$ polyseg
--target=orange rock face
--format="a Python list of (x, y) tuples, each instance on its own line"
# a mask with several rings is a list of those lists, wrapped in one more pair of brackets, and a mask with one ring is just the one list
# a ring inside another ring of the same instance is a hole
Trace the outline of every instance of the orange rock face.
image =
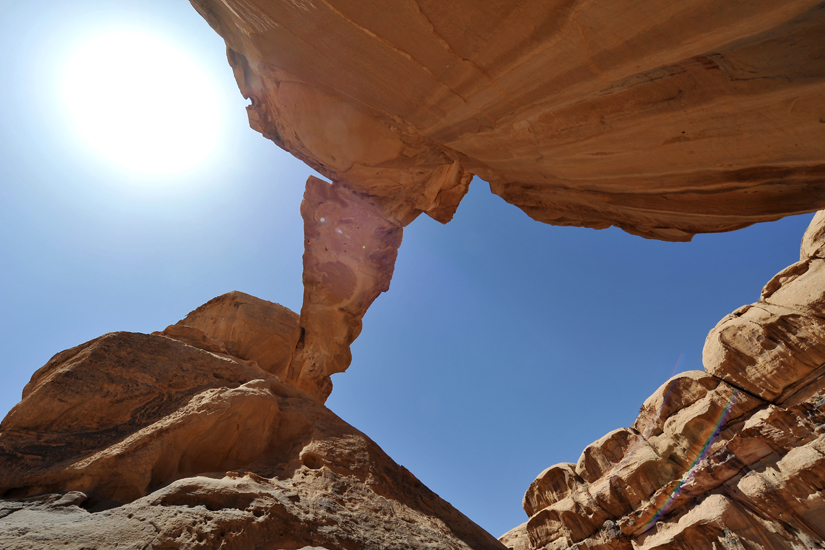
[(284, 379), (295, 348), (300, 337), (299, 318), (294, 312), (278, 304), (260, 299), (240, 292), (234, 291), (215, 298), (193, 311), (175, 325), (171, 325), (158, 334), (172, 338), (206, 351), (230, 355), (235, 360), (240, 359), (253, 362), (262, 369)]
[(288, 357), (299, 316), (275, 304), (234, 292), (210, 301), (161, 334), (113, 333), (60, 353), (34, 375), (21, 401), (0, 424), (0, 549), (168, 548), (175, 549), (324, 548), (330, 550), (356, 548), (502, 550), (502, 545), (392, 461), (379, 447), (311, 397), (281, 382), (274, 374), (259, 367), (269, 357)]
[(821, 211), (815, 217), (803, 240), (802, 259), (775, 276), (764, 288), (760, 302), (740, 308), (722, 320), (708, 336), (703, 353), (703, 361), (708, 372), (763, 398), (779, 404), (798, 402), (817, 390), (825, 389), (825, 323), (825, 258), (821, 257), (825, 239), (825, 217)]
[(560, 464), (543, 471), (527, 490), (523, 501), (528, 520), (499, 539), (513, 550), (597, 549), (602, 550), (701, 550), (710, 548), (781, 549), (816, 548), (825, 538), (825, 371), (822, 332), (825, 328), (824, 284), (819, 272), (825, 237), (825, 214), (817, 213), (803, 239), (802, 260), (781, 272), (765, 286), (760, 303), (743, 307), (721, 321), (708, 335), (704, 356), (706, 370), (676, 374), (646, 400), (633, 427), (617, 429), (587, 447), (576, 465)]
[(603, 228), (614, 225), (632, 233), (665, 240), (688, 240), (696, 232), (724, 231), (825, 206), (825, 16), (817, 0), (726, 2), (646, 0), (614, 8), (592, 0), (530, 0), (522, 2), (392, 2), (336, 0), (192, 0), (192, 4), (227, 43), (229, 60), (243, 95), (253, 102), (248, 109), (251, 126), (334, 181), (373, 198), (391, 218), (404, 225), (422, 211), (441, 221), (449, 220), (474, 173), (490, 183), (492, 191), (542, 222)]

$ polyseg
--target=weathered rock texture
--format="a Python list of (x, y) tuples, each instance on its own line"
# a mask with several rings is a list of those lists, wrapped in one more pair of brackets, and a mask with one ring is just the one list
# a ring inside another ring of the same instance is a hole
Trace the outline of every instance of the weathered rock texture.
[(300, 316), (282, 306), (239, 292), (232, 292), (216, 298), (187, 315), (185, 319), (157, 334), (173, 338), (203, 350), (259, 367), (323, 403), (332, 391), (331, 374), (346, 371), (352, 360), (350, 346), (361, 332), (363, 316), (379, 294), (389, 289), (403, 232), (402, 226), (388, 218), (381, 208), (342, 185), (327, 183), (310, 175), (301, 207), (304, 226), (303, 304)]
[(281, 305), (260, 299), (241, 292), (234, 291), (213, 299), (190, 313), (182, 320), (157, 334), (169, 337), (206, 351), (228, 357), (236, 361), (242, 360), (252, 363), (284, 380), (301, 334), (298, 315)]
[(386, 218), (380, 209), (342, 185), (332, 185), (310, 176), (301, 208), (305, 231), (304, 268), (303, 272), (304, 296), (300, 319), (300, 337), (285, 380), (292, 385), (324, 402), (333, 388), (329, 375), (346, 370), (351, 361), (350, 345), (361, 332), (361, 320), (369, 307), (379, 294), (389, 289), (397, 254), (402, 238), (402, 227)]
[(374, 0), (190, 0), (196, 9), (226, 41), (229, 60), (243, 95), (253, 102), (248, 109), (251, 126), (331, 179), (371, 198), (393, 219), (403, 226), (423, 211), (439, 221), (449, 221), (475, 173), (490, 183), (492, 191), (542, 222), (603, 228), (614, 225), (632, 233), (665, 240), (687, 240), (696, 232), (722, 231), (825, 207), (825, 10), (820, 0), (759, 0), (727, 2), (650, 0), (612, 4), (594, 0), (530, 0), (519, 2), (408, 0), (388, 3)]
[(501, 537), (501, 541), (514, 550), (596, 549), (601, 550), (804, 549), (824, 548), (825, 534), (825, 275), (825, 212), (817, 213), (803, 239), (801, 261), (782, 271), (764, 287), (761, 300), (726, 317), (709, 333), (704, 350), (705, 371), (685, 372), (672, 377), (644, 402), (634, 426), (613, 431), (586, 448), (576, 464), (558, 464), (543, 471), (525, 492), (523, 507), (530, 520)]
[(298, 333), (298, 316), (280, 306), (239, 293), (231, 293), (212, 300), (160, 334), (111, 333), (56, 355), (32, 377), (21, 400), (0, 425), (0, 549), (51, 549), (128, 548), (203, 549), (396, 548), (502, 549), (501, 544), (433, 493), (361, 433), (349, 426), (311, 397), (281, 382), (272, 372), (286, 369)]

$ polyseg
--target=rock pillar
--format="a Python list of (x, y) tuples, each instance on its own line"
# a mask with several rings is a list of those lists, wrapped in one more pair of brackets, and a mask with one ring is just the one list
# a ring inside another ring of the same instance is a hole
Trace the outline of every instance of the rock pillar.
[(307, 181), (301, 212), (304, 221), (305, 249), (303, 260), (304, 298), (300, 316), (301, 336), (287, 374), (287, 383), (324, 402), (332, 390), (331, 374), (345, 371), (351, 361), (350, 345), (361, 332), (363, 315), (379, 294), (389, 289), (398, 249), (402, 239), (402, 226), (388, 218), (377, 206), (340, 184), (330, 184), (311, 176)]

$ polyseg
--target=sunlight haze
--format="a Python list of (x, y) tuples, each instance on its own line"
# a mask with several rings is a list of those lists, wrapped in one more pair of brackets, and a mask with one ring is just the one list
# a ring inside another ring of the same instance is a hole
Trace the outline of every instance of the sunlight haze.
[(217, 148), (221, 131), (221, 105), (213, 84), (205, 72), (173, 43), (142, 30), (108, 30), (87, 38), (73, 53), (63, 71), (63, 89), (66, 111), (72, 126), (92, 153), (129, 171), (150, 175), (173, 174), (192, 169), (207, 158)]

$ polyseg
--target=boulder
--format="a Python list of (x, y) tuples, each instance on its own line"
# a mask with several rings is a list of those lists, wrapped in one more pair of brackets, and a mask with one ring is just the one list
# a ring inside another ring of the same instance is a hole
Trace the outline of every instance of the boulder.
[(764, 287), (759, 302), (742, 307), (723, 319), (708, 335), (703, 352), (704, 366), (709, 373), (761, 398), (776, 403), (799, 402), (825, 386), (822, 381), (825, 371), (825, 260), (812, 255), (820, 248), (823, 237), (823, 218), (820, 211), (814, 218), (803, 239), (803, 259), (780, 272)]
[(256, 362), (257, 366), (284, 379), (295, 348), (300, 337), (299, 316), (284, 306), (237, 291), (233, 291), (215, 298), (191, 312), (182, 320), (158, 333), (210, 352), (230, 354), (233, 358)]
[(536, 512), (569, 496), (583, 483), (575, 470), (575, 465), (568, 463), (562, 463), (550, 467), (543, 471), (531, 484), (523, 497), (523, 507), (528, 516), (532, 516)]

